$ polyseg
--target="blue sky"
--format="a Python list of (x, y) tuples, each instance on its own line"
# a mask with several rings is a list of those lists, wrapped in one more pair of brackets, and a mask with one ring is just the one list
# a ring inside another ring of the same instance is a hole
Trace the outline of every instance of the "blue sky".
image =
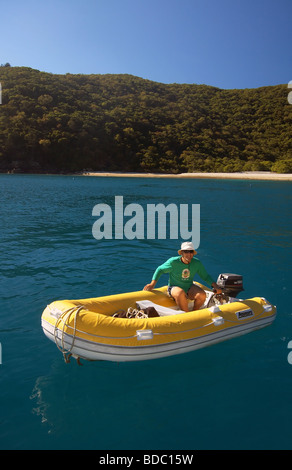
[(43, 71), (60, 74), (71, 73), (96, 74), (115, 73), (126, 73), (162, 83), (191, 83), (204, 84), (225, 88), (254, 88), (268, 85), (285, 84), (292, 80), (292, 0), (46, 0), (1, 0), (0, 63), (8, 62), (13, 66), (27, 66)]

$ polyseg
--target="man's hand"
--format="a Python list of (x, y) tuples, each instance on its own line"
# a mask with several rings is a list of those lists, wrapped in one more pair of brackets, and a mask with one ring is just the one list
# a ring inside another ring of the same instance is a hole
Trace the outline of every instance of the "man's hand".
[(213, 291), (215, 294), (222, 294), (222, 290), (216, 283), (212, 283)]
[(144, 290), (150, 291), (155, 287), (156, 283), (155, 279), (154, 281), (153, 279), (150, 284), (146, 284), (143, 289)]

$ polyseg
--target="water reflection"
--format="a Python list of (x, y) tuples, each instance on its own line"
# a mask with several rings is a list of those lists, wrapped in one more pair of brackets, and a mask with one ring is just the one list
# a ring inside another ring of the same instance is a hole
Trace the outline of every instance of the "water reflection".
[[(194, 424), (189, 415), (190, 411), (195, 408), (192, 404), (195, 397), (193, 386), (194, 374), (202, 373), (203, 369), (216, 369), (208, 354), (203, 357), (199, 354), (197, 358), (202, 362), (195, 364), (191, 357), (175, 357), (162, 360), (123, 364), (119, 363), (99, 362), (93, 363), (85, 362), (83, 367), (78, 366), (75, 361), (67, 365), (62, 362), (61, 357), (55, 362), (49, 375), (38, 377), (31, 395), (33, 412), (40, 420), (50, 437), (53, 448), (133, 449), (149, 448), (154, 449), (157, 442), (157, 448), (172, 445), (179, 441), (180, 446), (190, 446), (194, 436), (187, 433)], [(184, 438), (170, 437), (169, 429), (174, 419), (178, 426), (184, 427)], [(208, 374), (200, 378), (201, 386), (208, 388), (214, 379)], [(180, 403), (182, 392), (186, 403)]]

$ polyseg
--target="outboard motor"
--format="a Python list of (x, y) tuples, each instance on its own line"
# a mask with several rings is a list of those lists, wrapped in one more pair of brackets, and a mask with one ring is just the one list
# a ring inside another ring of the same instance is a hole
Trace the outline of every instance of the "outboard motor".
[(224, 273), (219, 275), (217, 281), (217, 285), (222, 289), (222, 293), (230, 297), (234, 297), (235, 298), (240, 292), (244, 290), (243, 287), (243, 279), (241, 275), (228, 273)]

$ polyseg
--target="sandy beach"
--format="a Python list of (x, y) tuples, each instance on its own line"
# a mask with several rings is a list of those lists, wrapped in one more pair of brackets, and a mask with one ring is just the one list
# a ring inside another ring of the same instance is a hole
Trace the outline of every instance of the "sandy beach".
[(143, 173), (132, 173), (110, 172), (85, 172), (81, 174), (84, 176), (115, 177), (123, 177), (158, 178), (178, 178), (201, 179), (237, 179), (260, 180), (269, 180), (288, 181), (292, 181), (292, 173), (286, 174), (281, 174), (269, 172), (259, 171), (257, 172), (245, 172), (223, 173), (191, 173), (169, 174)]

